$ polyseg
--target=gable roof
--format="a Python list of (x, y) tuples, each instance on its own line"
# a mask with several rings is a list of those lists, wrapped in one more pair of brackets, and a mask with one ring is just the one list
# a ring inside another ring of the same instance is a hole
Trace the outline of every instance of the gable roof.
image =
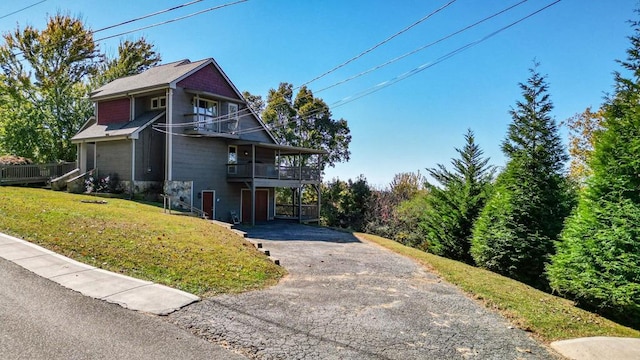
[(144, 113), (132, 121), (124, 123), (103, 125), (97, 124), (93, 117), (84, 125), (82, 130), (72, 137), (72, 143), (76, 143), (85, 141), (108, 140), (116, 140), (126, 138), (137, 138), (138, 133), (166, 114), (165, 110), (157, 110)]
[(142, 91), (146, 89), (175, 87), (175, 83), (210, 63), (215, 63), (212, 58), (200, 60), (199, 61), (191, 62), (187, 59), (174, 62), (153, 67), (139, 74), (120, 78), (106, 84), (90, 93), (92, 99), (122, 95), (132, 92)]

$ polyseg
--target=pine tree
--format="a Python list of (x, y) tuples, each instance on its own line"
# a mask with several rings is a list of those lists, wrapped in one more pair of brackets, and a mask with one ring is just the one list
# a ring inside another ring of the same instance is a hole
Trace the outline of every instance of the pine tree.
[(548, 93), (548, 86), (544, 76), (540, 75), (535, 64), (528, 81), (520, 84), (524, 101), (517, 101), (516, 108), (509, 111), (512, 119), (507, 136), (502, 145), (502, 150), (508, 159), (505, 169), (496, 180), (495, 192), (483, 210), (474, 227), (471, 252), (476, 263), (480, 266), (540, 288), (545, 288), (547, 284), (543, 274), (549, 255), (554, 252), (554, 244), (572, 205), (572, 198), (568, 183), (562, 174), (564, 164), (567, 159), (554, 119), (550, 116), (553, 106)]
[(429, 192), (427, 199), (427, 213), (424, 217), (427, 237), (425, 246), (430, 252), (453, 259), (469, 263), (473, 262), (470, 252), (470, 246), (473, 224), (484, 206), (490, 191), (494, 168), (487, 165), (490, 158), (483, 158), (483, 152), (476, 143), (473, 132), (469, 129), (465, 135), (465, 146), (461, 149), (455, 148), (461, 158), (450, 160), (454, 170), (448, 170), (443, 164), (438, 164), (436, 168), (427, 169), (428, 173), (439, 185), (427, 184)]
[(632, 46), (627, 51), (627, 61), (618, 61), (631, 74), (632, 78), (626, 78), (619, 72), (615, 74), (615, 92), (603, 106), (604, 130), (598, 134), (589, 164), (593, 173), (580, 197), (577, 211), (568, 219), (548, 272), (551, 287), (560, 294), (573, 299), (581, 306), (598, 311), (634, 326), (640, 326), (640, 26), (640, 22), (633, 22), (635, 35), (630, 37)]

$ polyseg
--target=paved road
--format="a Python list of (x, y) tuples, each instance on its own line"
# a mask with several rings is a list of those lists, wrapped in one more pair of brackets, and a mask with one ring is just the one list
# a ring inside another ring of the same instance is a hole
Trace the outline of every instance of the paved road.
[(7, 359), (230, 359), (240, 359), (245, 357), (233, 353), (166, 322), (163, 318), (127, 310), (117, 305), (89, 298), (38, 276), (0, 257), (0, 359)]
[(210, 298), (169, 315), (168, 320), (214, 342), (225, 344), (253, 358), (264, 359), (547, 359), (557, 357), (520, 330), (514, 329), (500, 316), (486, 310), (454, 287), (411, 261), (372, 244), (360, 242), (351, 235), (326, 229), (289, 224), (276, 224), (248, 228), (248, 237), (261, 240), (274, 257), (279, 258), (291, 274), (276, 286), (265, 290)]

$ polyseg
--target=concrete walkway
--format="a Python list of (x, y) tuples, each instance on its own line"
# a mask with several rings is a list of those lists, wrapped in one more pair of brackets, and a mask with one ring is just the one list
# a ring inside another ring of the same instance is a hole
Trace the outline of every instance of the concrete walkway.
[(13, 262), (43, 277), (53, 281), (65, 287), (79, 292), (86, 296), (117, 304), (129, 309), (159, 315), (167, 315), (187, 305), (200, 300), (197, 296), (179, 290), (96, 268), (76, 261), (15, 237), (0, 233), (0, 257)]
[(552, 348), (567, 358), (574, 360), (600, 360), (605, 359), (628, 360), (636, 360), (640, 359), (640, 339), (630, 338), (604, 337), (589, 337), (587, 338), (582, 338), (558, 341), (551, 343)]

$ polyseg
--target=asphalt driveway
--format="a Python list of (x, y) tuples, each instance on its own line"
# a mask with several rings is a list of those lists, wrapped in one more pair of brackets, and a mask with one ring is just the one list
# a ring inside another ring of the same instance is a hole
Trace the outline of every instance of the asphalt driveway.
[(216, 343), (227, 346), (252, 358), (265, 359), (546, 359), (557, 357), (522, 331), (514, 328), (502, 317), (487, 310), (455, 288), (412, 261), (373, 244), (361, 241), (349, 234), (323, 228), (287, 223), (276, 223), (244, 229), (248, 238), (259, 239), (291, 274), (276, 286), (264, 290), (235, 295), (226, 295), (203, 300), (170, 315), (168, 320)]

